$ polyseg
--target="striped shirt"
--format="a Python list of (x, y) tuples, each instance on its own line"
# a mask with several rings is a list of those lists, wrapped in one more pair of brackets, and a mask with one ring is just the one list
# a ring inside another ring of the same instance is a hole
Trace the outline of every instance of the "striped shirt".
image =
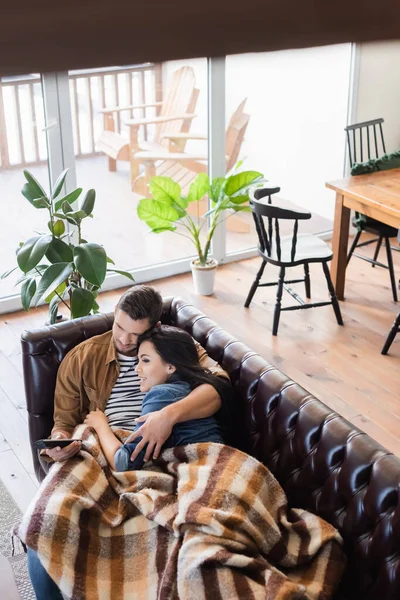
[(137, 357), (130, 357), (117, 353), (118, 362), (120, 367), (120, 371), (119, 376), (112, 390), (108, 401), (105, 410), (109, 425), (133, 430), (137, 424), (133, 420), (141, 415), (142, 405), (145, 393), (140, 391), (140, 380), (136, 370), (138, 359)]

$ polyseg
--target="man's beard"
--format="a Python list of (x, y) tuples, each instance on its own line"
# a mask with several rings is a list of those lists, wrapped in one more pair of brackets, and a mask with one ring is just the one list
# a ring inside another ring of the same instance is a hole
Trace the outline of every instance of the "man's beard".
[(138, 356), (137, 355), (138, 347), (136, 346), (133, 347), (129, 350), (124, 350), (120, 349), (114, 339), (114, 344), (116, 348), (117, 352), (125, 356), (132, 357)]

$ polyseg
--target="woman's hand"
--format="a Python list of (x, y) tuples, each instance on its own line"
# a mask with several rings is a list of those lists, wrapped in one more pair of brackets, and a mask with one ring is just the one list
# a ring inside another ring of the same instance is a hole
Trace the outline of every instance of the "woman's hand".
[(106, 416), (104, 412), (97, 408), (95, 411), (91, 411), (86, 417), (84, 421), (85, 424), (93, 428), (97, 433), (101, 429), (108, 426), (108, 421)]
[(139, 429), (129, 436), (125, 443), (133, 441), (137, 438), (142, 436), (142, 440), (138, 444), (131, 456), (131, 460), (134, 461), (136, 457), (147, 443), (148, 444), (145, 455), (145, 461), (151, 460), (149, 458), (157, 459), (160, 453), (162, 446), (171, 434), (174, 423), (169, 417), (168, 411), (164, 408), (163, 410), (148, 413), (136, 419), (136, 423), (143, 423)]

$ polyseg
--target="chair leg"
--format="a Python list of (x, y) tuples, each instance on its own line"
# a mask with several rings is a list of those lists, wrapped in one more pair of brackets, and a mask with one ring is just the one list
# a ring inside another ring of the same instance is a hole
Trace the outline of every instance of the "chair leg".
[[(380, 234), (375, 251), (373, 259), (374, 261), (378, 261), (377, 260), (382, 243), (383, 239), (383, 235), (381, 234)], [(375, 264), (372, 264), (372, 267), (375, 267)]]
[(361, 231), (357, 231), (357, 233), (355, 236), (349, 252), (347, 257), (347, 261), (346, 266), (347, 266), (355, 249), (357, 245), (362, 232)]
[(244, 305), (244, 307), (248, 308), (251, 302), (259, 283), (264, 271), (266, 265), (266, 261), (264, 260), (263, 259), (261, 266), (251, 287)]
[(387, 259), (389, 269), (392, 291), (392, 293), (394, 302), (398, 302), (395, 276), (392, 255), (390, 245), (390, 241), (388, 237), (384, 237), (386, 249)]
[(308, 263), (304, 263), (304, 267), (305, 279), (304, 277), (305, 289), (306, 296), (309, 300), (311, 297), (311, 288), (309, 272), (309, 265)]
[(334, 310), (338, 325), (343, 325), (343, 321), (339, 305), (334, 287), (331, 278), (329, 269), (327, 263), (323, 262), (322, 264), (327, 283), (328, 288), (331, 298), (332, 305)]
[(273, 329), (272, 333), (275, 337), (277, 335), (280, 317), (281, 309), (281, 301), (283, 289), (285, 274), (285, 267), (281, 267), (279, 277), (276, 299), (273, 322)]
[(400, 313), (399, 313), (396, 318), (390, 331), (388, 336), (382, 349), (381, 354), (385, 355), (387, 354), (394, 339), (396, 335), (399, 331), (400, 325)]

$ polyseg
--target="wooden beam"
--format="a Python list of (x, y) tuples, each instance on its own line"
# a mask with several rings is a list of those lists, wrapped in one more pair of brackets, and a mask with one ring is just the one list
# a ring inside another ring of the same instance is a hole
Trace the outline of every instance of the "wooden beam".
[(53, 0), (30, 1), (21, 0), (4, 6), (0, 23), (0, 74), (7, 75), (139, 63), (150, 61), (155, 62), (176, 59), (316, 46), (345, 42), (395, 39), (399, 37), (400, 3), (395, 0), (337, 0), (331, 3), (324, 0), (249, 0), (245, 3), (228, 0), (204, 0), (200, 2), (189, 2), (182, 0), (143, 2), (127, 0), (115, 0), (112, 4), (107, 0), (73, 0), (55, 5)]

